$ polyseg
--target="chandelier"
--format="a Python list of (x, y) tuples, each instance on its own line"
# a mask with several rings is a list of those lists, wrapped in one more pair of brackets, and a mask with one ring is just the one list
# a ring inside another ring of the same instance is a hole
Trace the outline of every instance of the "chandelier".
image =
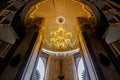
[(64, 17), (61, 16), (57, 17), (56, 21), (58, 26), (58, 27), (55, 31), (51, 31), (49, 36), (50, 36), (49, 40), (45, 39), (43, 42), (43, 47), (48, 50), (55, 51), (65, 51), (72, 50), (78, 48), (78, 45), (79, 41), (77, 39), (73, 41), (72, 40), (72, 33), (66, 30), (64, 26), (65, 22), (66, 22)]
[(53, 31), (49, 34), (53, 37), (50, 39), (51, 44), (55, 46), (56, 48), (60, 49), (61, 48), (65, 48), (67, 44), (68, 45), (69, 45), (71, 41), (72, 33), (66, 31), (61, 23), (60, 25), (59, 23), (58, 29), (55, 31)]

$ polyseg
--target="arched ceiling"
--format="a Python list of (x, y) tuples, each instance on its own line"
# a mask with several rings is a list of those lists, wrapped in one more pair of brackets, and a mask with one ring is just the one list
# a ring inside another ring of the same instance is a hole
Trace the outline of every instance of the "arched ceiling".
[(27, 18), (32, 18), (43, 17), (47, 18), (47, 22), (48, 20), (47, 24), (49, 25), (53, 24), (51, 25), (57, 24), (54, 22), (58, 16), (64, 16), (66, 19), (66, 24), (73, 25), (74, 25), (74, 21), (76, 21), (72, 18), (79, 17), (90, 17), (94, 15), (93, 13), (88, 6), (76, 0), (43, 0), (41, 3), (41, 1), (35, 5), (33, 5), (31, 9), (29, 11), (26, 17)]
[[(72, 34), (71, 43), (74, 43), (77, 39), (75, 29), (76, 23), (77, 25), (77, 19), (75, 18), (79, 17), (87, 19), (88, 22), (86, 22), (86, 19), (85, 21), (81, 19), (82, 22), (89, 23), (91, 26), (95, 26), (96, 24), (96, 19), (93, 12), (92, 11), (88, 6), (81, 2), (77, 0), (43, 0), (39, 2), (32, 6), (28, 12), (25, 18), (25, 23), (28, 27), (29, 26), (32, 24), (31, 21), (44, 16), (45, 20), (44, 26), (47, 26), (46, 37), (46, 39), (44, 40), (50, 41), (51, 35), (50, 37), (50, 32), (53, 31), (57, 30), (59, 25), (57, 24), (56, 19), (60, 16), (64, 17), (65, 21), (65, 25), (64, 23), (63, 26), (67, 32), (73, 33)], [(80, 27), (83, 24), (79, 24)], [(79, 46), (75, 47), (76, 48)]]

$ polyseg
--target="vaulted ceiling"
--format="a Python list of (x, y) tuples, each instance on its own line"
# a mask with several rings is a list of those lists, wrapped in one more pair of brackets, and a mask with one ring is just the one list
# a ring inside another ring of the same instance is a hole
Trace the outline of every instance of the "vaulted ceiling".
[[(31, 8), (28, 12), (26, 16), (25, 24), (26, 22), (28, 26), (29, 25), (34, 24), (32, 23), (31, 22), (31, 21), (40, 17), (44, 17), (45, 19), (44, 27), (45, 26), (47, 26), (46, 35), (46, 40), (49, 41), (51, 37), (50, 34), (51, 31), (53, 31), (57, 30), (58, 26), (57, 21), (56, 23), (56, 19), (60, 16), (64, 17), (65, 21), (65, 23), (63, 25), (66, 30), (67, 31), (72, 33), (72, 40), (70, 41), (75, 42), (73, 41), (77, 40), (75, 29), (75, 28), (77, 24), (77, 17), (86, 18), (84, 19), (89, 19), (90, 21), (86, 23), (90, 23), (88, 24), (95, 23), (91, 25), (96, 25), (96, 22), (96, 20), (94, 14), (90, 8), (88, 6), (81, 2), (77, 0), (43, 0), (39, 2), (32, 6)], [(82, 19), (81, 18), (81, 21), (84, 22), (86, 21), (82, 21)], [(81, 24), (78, 25), (81, 26)], [(91, 20), (92, 18), (92, 22)]]
[(43, 0), (41, 3), (41, 1), (35, 5), (33, 5), (33, 7), (29, 10), (28, 14), (30, 14), (26, 17), (35, 17), (33, 18), (39, 17), (43, 17), (47, 18), (47, 24), (50, 25), (55, 25), (56, 23), (55, 21), (58, 16), (62, 16), (65, 17), (66, 21), (65, 25), (66, 24), (70, 25), (74, 25), (75, 20), (74, 19), (74, 18), (79, 17), (89, 17), (94, 15), (93, 13), (88, 6), (84, 4), (79, 1), (75, 0)]

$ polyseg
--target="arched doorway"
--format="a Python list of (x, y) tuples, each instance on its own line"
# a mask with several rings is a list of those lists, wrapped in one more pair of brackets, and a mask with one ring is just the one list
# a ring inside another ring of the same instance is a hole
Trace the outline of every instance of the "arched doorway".
[[(62, 80), (64, 75), (66, 80), (71, 76), (71, 80), (76, 80), (78, 79), (77, 72), (75, 66), (75, 62), (73, 58), (73, 54), (76, 52), (71, 53), (71, 55), (70, 55), (65, 52), (69, 51), (73, 51), (79, 48), (81, 51), (80, 47), (85, 45), (81, 45), (80, 37), (81, 39), (81, 31), (82, 33), (81, 27), (82, 27), (87, 24), (91, 27), (96, 27), (97, 23), (97, 21), (95, 13), (90, 9), (88, 5), (87, 5), (81, 1), (73, 0), (41, 0), (43, 1), (39, 1), (28, 10), (26, 14), (23, 21), (27, 28), (33, 27), (34, 25), (41, 28), (39, 32), (40, 32), (40, 36), (42, 36), (40, 40), (41, 42), (39, 43), (40, 47), (39, 51), (38, 52), (42, 51), (42, 49), (43, 49), (52, 53), (49, 54), (48, 61), (46, 71), (45, 77), (47, 77), (46, 80), (53, 80), (52, 76), (48, 76), (52, 74), (56, 77), (53, 79), (57, 79), (57, 78)], [(62, 74), (62, 79), (57, 76), (59, 75), (55, 76), (54, 74), (60, 74), (58, 71), (58, 73), (53, 71), (53, 74), (52, 71), (49, 69), (52, 69), (48, 66), (52, 65), (52, 60), (55, 61), (56, 65), (58, 64), (59, 66), (57, 66), (56, 70), (59, 69), (61, 61), (62, 60), (63, 60), (62, 64), (67, 65), (65, 75), (63, 71)], [(68, 65), (72, 66), (72, 68), (70, 70), (75, 72), (77, 74), (73, 75), (67, 72), (69, 72), (69, 67)], [(44, 21), (41, 25), (40, 19), (41, 21), (41, 17), (44, 18)], [(73, 64), (69, 63), (70, 64), (66, 63), (71, 59)], [(50, 57), (54, 55), (56, 57)], [(65, 55), (63, 54), (64, 52), (65, 54)], [(74, 69), (76, 70), (71, 70)], [(60, 52), (60, 56), (59, 54)]]

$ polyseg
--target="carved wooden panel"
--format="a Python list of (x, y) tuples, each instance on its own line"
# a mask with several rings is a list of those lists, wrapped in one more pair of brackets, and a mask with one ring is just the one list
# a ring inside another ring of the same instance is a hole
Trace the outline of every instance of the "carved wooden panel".
[(58, 77), (60, 73), (60, 66), (58, 58), (54, 56), (50, 55), (48, 61), (47, 67), (46, 71), (45, 80), (59, 80)]
[(64, 58), (63, 63), (63, 74), (65, 78), (63, 79), (66, 80), (78, 80), (77, 75), (75, 63), (73, 55), (69, 56), (68, 56)]
[[(46, 71), (45, 80), (63, 80), (61, 79), (66, 80), (78, 80), (77, 75), (75, 63), (73, 55), (69, 56), (68, 56), (61, 60), (54, 56), (49, 56), (47, 67)], [(60, 78), (61, 77), (63, 78)]]

